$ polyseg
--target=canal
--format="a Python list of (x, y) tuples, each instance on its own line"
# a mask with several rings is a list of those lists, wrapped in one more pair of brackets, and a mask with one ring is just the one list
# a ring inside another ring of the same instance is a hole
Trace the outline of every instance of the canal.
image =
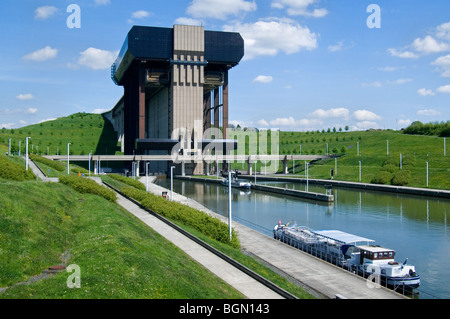
[[(272, 236), (272, 228), (280, 220), (284, 223), (294, 220), (299, 224), (316, 230), (335, 229), (372, 239), (379, 245), (396, 250), (396, 260), (402, 263), (408, 258), (408, 263), (414, 265), (421, 276), (421, 286), (418, 290), (421, 299), (439, 298), (444, 299), (450, 298), (450, 233), (448, 223), (448, 215), (450, 211), (450, 200), (416, 196), (391, 194), (385, 192), (361, 191), (355, 189), (335, 188), (331, 190), (336, 200), (331, 204), (257, 191), (244, 191), (232, 189), (232, 219), (267, 235)], [(228, 205), (228, 187), (208, 183), (174, 180), (174, 191), (195, 200), (215, 212), (227, 217)], [(258, 184), (301, 190), (305, 190), (305, 185), (279, 182), (258, 182)], [(325, 187), (309, 184), (309, 192), (325, 193)], [(170, 180), (160, 179), (157, 184), (170, 189)]]

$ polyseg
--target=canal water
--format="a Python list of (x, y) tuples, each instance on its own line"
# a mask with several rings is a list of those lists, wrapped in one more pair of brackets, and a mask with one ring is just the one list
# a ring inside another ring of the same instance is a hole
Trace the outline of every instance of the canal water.
[[(408, 263), (414, 265), (421, 276), (421, 287), (417, 290), (421, 299), (450, 299), (450, 231), (447, 218), (450, 213), (450, 200), (416, 196), (392, 194), (380, 192), (340, 188), (333, 188), (331, 192), (335, 198), (334, 203), (325, 203), (258, 191), (244, 191), (232, 188), (232, 220), (271, 236), (272, 230), (279, 220), (284, 223), (294, 220), (299, 224), (317, 230), (339, 230), (375, 240), (376, 244), (396, 251), (396, 260), (402, 263), (408, 258)], [(228, 205), (228, 188), (210, 183), (174, 180), (174, 191), (195, 200), (215, 212), (227, 217)], [(257, 182), (260, 184), (292, 189), (305, 190), (305, 184), (298, 184), (275, 182)], [(309, 184), (309, 192), (325, 193), (325, 187)], [(157, 184), (170, 189), (170, 180), (160, 179)]]

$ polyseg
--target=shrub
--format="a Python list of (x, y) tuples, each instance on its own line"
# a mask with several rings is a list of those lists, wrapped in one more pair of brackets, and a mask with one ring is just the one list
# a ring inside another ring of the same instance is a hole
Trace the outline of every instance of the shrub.
[(103, 186), (98, 184), (93, 180), (72, 175), (67, 175), (59, 178), (59, 182), (63, 184), (71, 187), (77, 191), (83, 194), (92, 194), (100, 196), (112, 202), (116, 202), (117, 198), (115, 192)]
[(171, 220), (176, 221), (193, 228), (199, 231), (203, 234), (217, 241), (231, 245), (233, 247), (239, 247), (240, 245), (236, 234), (234, 230), (232, 232), (232, 241), (229, 240), (229, 234), (228, 225), (213, 217), (203, 212), (176, 202), (169, 201), (163, 198), (132, 187), (127, 187), (121, 190), (124, 194), (138, 201), (146, 208), (154, 212)]
[(392, 185), (400, 186), (404, 186), (408, 184), (410, 181), (411, 174), (410, 171), (406, 170), (398, 170), (394, 175), (392, 179)]
[(36, 161), (34, 162), (39, 162), (53, 168), (58, 171), (64, 171), (65, 169), (64, 165), (60, 163), (34, 154), (30, 154), (29, 156), (31, 160)]
[(382, 167), (382, 171), (386, 171), (390, 173), (392, 173), (396, 172), (399, 168), (396, 166), (391, 164), (387, 164)]
[(371, 183), (376, 184), (390, 184), (392, 177), (392, 173), (391, 173), (388, 171), (381, 170), (372, 178)]
[(23, 165), (13, 162), (6, 158), (0, 155), (0, 177), (8, 180), (23, 181), (28, 180), (32, 180), (36, 178), (34, 174), (29, 168), (28, 172)]
[(132, 186), (138, 189), (143, 190), (145, 191), (146, 189), (145, 185), (142, 183), (138, 181), (131, 178), (116, 174), (109, 174), (110, 177), (116, 180), (124, 183), (130, 186)]

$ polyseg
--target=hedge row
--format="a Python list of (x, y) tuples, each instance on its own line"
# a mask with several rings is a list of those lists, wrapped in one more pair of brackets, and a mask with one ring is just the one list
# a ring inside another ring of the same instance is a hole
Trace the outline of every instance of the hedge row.
[(9, 160), (1, 155), (0, 158), (0, 177), (9, 180), (22, 181), (35, 179), (36, 177), (30, 168), (27, 172), (24, 166)]
[(131, 178), (116, 174), (108, 174), (108, 176), (116, 180), (124, 183), (128, 185), (144, 191), (146, 190), (146, 188), (144, 184), (138, 181)]
[(92, 194), (97, 195), (103, 197), (108, 200), (115, 203), (117, 199), (115, 192), (103, 186), (98, 184), (94, 181), (90, 179), (76, 176), (74, 175), (67, 175), (65, 176), (59, 177), (59, 182), (63, 184), (67, 185), (71, 187), (77, 191), (83, 194)]
[(233, 229), (232, 232), (232, 238), (230, 242), (228, 225), (220, 221), (220, 220), (200, 211), (182, 204), (167, 200), (163, 198), (132, 187), (125, 187), (121, 191), (126, 195), (140, 202), (142, 206), (154, 212), (171, 220), (180, 222), (185, 225), (193, 228), (199, 231), (203, 234), (211, 238), (220, 242), (225, 243), (237, 248), (240, 246), (237, 235)]
[(65, 166), (60, 163), (34, 154), (31, 154), (29, 155), (30, 159), (31, 159), (36, 162), (39, 162), (53, 168), (58, 171), (63, 171), (66, 169)]

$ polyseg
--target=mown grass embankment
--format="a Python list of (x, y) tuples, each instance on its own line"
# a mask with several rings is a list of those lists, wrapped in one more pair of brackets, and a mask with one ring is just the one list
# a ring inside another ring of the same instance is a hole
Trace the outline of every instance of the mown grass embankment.
[[(148, 209), (160, 214), (190, 233), (215, 248), (267, 279), (301, 299), (308, 299), (315, 298), (303, 288), (285, 278), (259, 262), (254, 258), (245, 254), (239, 247), (239, 242), (233, 230), (233, 241), (229, 241), (227, 226), (213, 219), (204, 213), (174, 202), (171, 202), (161, 197), (150, 194), (145, 195), (143, 190), (133, 189), (129, 186), (135, 182), (130, 178), (127, 179), (119, 178), (113, 174), (101, 176), (103, 180), (115, 188), (140, 202)], [(140, 188), (146, 188), (141, 186)], [(165, 209), (160, 208), (165, 207)]]
[[(426, 187), (427, 169), (427, 161), (429, 166), (429, 188), (450, 189), (450, 142), (447, 138), (447, 156), (444, 156), (444, 138), (435, 136), (410, 135), (404, 134), (399, 131), (385, 130), (383, 131), (333, 132), (280, 132), (279, 147), (279, 154), (290, 155), (300, 155), (300, 147), (302, 155), (322, 155), (331, 154), (338, 155), (336, 172), (334, 159), (318, 161), (309, 167), (309, 177), (319, 179), (331, 179), (331, 169), (334, 169), (334, 179), (355, 182), (359, 182), (359, 162), (361, 162), (361, 183), (372, 183), (382, 170), (386, 169), (384, 164), (388, 159), (396, 169), (391, 171), (391, 175), (382, 179), (383, 184), (400, 184), (404, 186), (421, 187)], [(300, 177), (304, 177), (305, 171), (305, 161), (290, 161), (288, 165), (289, 174)], [(409, 161), (409, 165), (404, 165), (402, 170), (406, 170), (410, 173), (400, 172), (400, 153), (404, 164)], [(247, 165), (242, 163), (233, 165), (233, 169), (247, 169)], [(257, 171), (264, 173), (264, 163), (257, 162)], [(246, 132), (232, 132), (237, 136), (244, 136)], [(281, 161), (278, 165), (278, 173), (282, 172), (282, 164)], [(394, 181), (395, 173), (397, 173), (397, 177)]]
[[(115, 204), (95, 195), (79, 193), (66, 185), (35, 182), (17, 182), (0, 180), (0, 191), (3, 198), (0, 202), (0, 271), (0, 287), (12, 287), (0, 294), (0, 298), (132, 298), (241, 298), (242, 295), (213, 275), (151, 229)], [(67, 263), (79, 265), (81, 272), (81, 288), (68, 289), (67, 284), (69, 273), (64, 272), (29, 285), (12, 286), (33, 276), (37, 275), (50, 266), (61, 263), (61, 256), (66, 253), (69, 257)]]

